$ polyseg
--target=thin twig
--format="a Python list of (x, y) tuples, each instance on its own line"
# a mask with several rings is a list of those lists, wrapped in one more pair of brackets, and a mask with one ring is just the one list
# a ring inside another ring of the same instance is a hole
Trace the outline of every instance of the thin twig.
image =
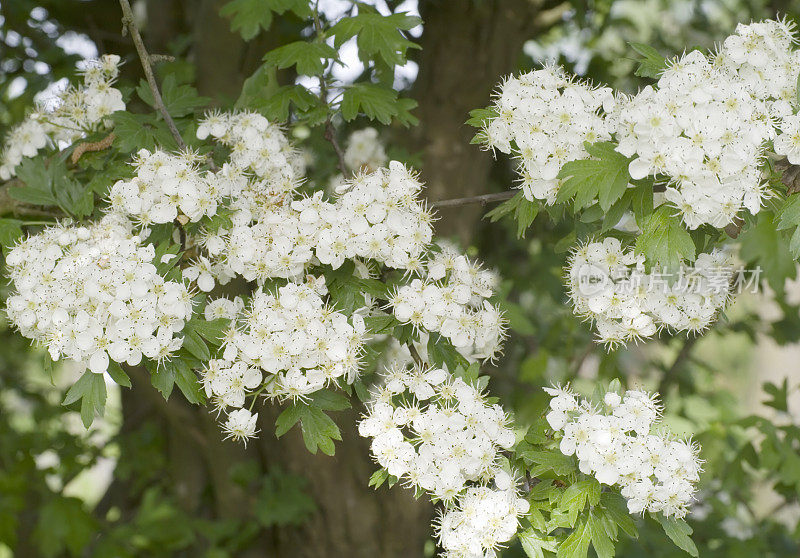
[(329, 116), (326, 122), (325, 127), (324, 137), (333, 147), (338, 159), (338, 167), (343, 176), (347, 178), (349, 174), (345, 162), (344, 153), (336, 137), (336, 131)]
[(146, 49), (138, 28), (135, 23), (133, 13), (130, 4), (128, 0), (119, 0), (120, 5), (123, 13), (123, 35), (126, 29), (130, 32), (131, 37), (133, 41), (153, 97), (154, 105), (165, 121), (170, 132), (181, 150), (186, 150), (187, 146), (180, 134), (176, 126), (174, 121), (168, 112), (165, 106), (153, 73), (151, 62), (151, 58)]
[(413, 341), (410, 341), (405, 344), (408, 348), (412, 358), (417, 366), (424, 368), (425, 363), (413, 343)]
[(455, 207), (473, 204), (485, 205), (489, 203), (494, 203), (507, 200), (513, 197), (517, 194), (517, 191), (511, 190), (504, 192), (480, 195), (470, 197), (441, 200), (432, 203), (430, 207), (434, 208)]
[[(324, 137), (332, 146), (337, 156), (339, 170), (346, 179), (349, 174), (345, 162), (344, 153), (338, 141), (335, 128), (330, 113), (325, 121)], [(323, 30), (319, 14), (318, 5), (318, 1), (314, 4), (313, 14), (313, 18), (315, 33), (321, 39), (323, 35)], [(319, 76), (320, 84), (320, 88), (319, 99), (327, 108), (329, 105), (327, 98), (327, 85), (325, 79), (324, 70), (323, 74)]]

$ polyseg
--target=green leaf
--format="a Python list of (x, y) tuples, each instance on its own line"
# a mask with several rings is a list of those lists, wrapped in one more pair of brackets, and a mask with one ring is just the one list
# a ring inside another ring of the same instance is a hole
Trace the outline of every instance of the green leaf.
[(635, 253), (644, 255), (649, 264), (661, 266), (662, 271), (675, 274), (683, 260), (694, 261), (696, 254), (695, 244), (678, 217), (672, 214), (675, 209), (663, 204), (644, 220), (641, 235), (637, 237), (635, 245)]
[(610, 519), (629, 536), (636, 539), (639, 535), (635, 524), (628, 511), (626, 501), (620, 494), (611, 492), (605, 492), (601, 494), (601, 500), (600, 504)]
[(214, 346), (220, 346), (227, 330), (230, 328), (230, 320), (222, 318), (211, 321), (207, 321), (201, 318), (195, 317), (185, 324), (184, 331), (194, 332)]
[(148, 368), (151, 373), (151, 383), (161, 394), (167, 401), (174, 387), (176, 378), (177, 370), (171, 361), (164, 361), (158, 365), (148, 362)]
[(190, 354), (202, 361), (207, 361), (211, 358), (211, 354), (207, 346), (199, 334), (194, 331), (190, 330), (188, 331), (184, 331), (183, 342), (182, 346), (188, 350)]
[(169, 150), (177, 148), (175, 141), (163, 120), (159, 120), (154, 114), (135, 114), (125, 111), (117, 111), (110, 116), (115, 122), (114, 131), (117, 137), (114, 144), (120, 151), (129, 153), (144, 149), (152, 151), (157, 147), (163, 147)]
[(230, 26), (232, 31), (238, 32), (245, 41), (253, 39), (262, 29), (266, 31), (270, 28), (273, 18), (271, 10), (267, 8), (263, 0), (233, 0), (225, 5), (220, 9), (219, 14), (224, 17), (229, 17), (231, 20)]
[(334, 45), (337, 49), (345, 42), (353, 37), (357, 37), (357, 44), (361, 61), (368, 61), (379, 55), (387, 65), (392, 66), (405, 64), (407, 48), (421, 48), (416, 44), (406, 39), (402, 32), (411, 29), (423, 23), (420, 18), (402, 13), (398, 13), (386, 16), (376, 13), (365, 12), (352, 17), (343, 18), (329, 30), (329, 34), (334, 36)]
[(364, 321), (367, 329), (370, 333), (377, 335), (382, 334), (388, 334), (390, 335), (396, 326), (400, 325), (400, 323), (393, 315), (384, 313), (375, 313), (366, 317)]
[(269, 120), (276, 121), (284, 121), (288, 119), (290, 108), (294, 107), (295, 111), (303, 113), (319, 106), (319, 99), (304, 87), (300, 85), (292, 85), (279, 87), (274, 94), (259, 103), (253, 103), (251, 106), (264, 114)]
[(109, 375), (117, 384), (121, 386), (130, 388), (132, 384), (128, 375), (122, 368), (120, 364), (110, 359), (108, 370)]
[(547, 471), (552, 471), (559, 476), (564, 476), (576, 470), (574, 459), (570, 456), (566, 456), (557, 450), (526, 450), (519, 455), (528, 463), (535, 464), (529, 468), (530, 475), (536, 477)]
[(698, 550), (690, 536), (694, 530), (687, 524), (685, 520), (672, 517), (668, 518), (659, 513), (654, 515), (663, 528), (668, 537), (672, 540), (674, 544), (695, 558), (699, 556)]
[(594, 479), (588, 479), (579, 481), (571, 485), (563, 492), (559, 503), (559, 507), (567, 512), (571, 525), (575, 524), (579, 514), (583, 511), (587, 504), (591, 506), (598, 505), (600, 498), (601, 488), (598, 482)]
[(555, 553), (557, 544), (554, 537), (545, 536), (533, 529), (529, 528), (519, 533), (518, 536), (523, 550), (529, 558), (544, 558), (544, 550)]
[(205, 396), (197, 376), (186, 362), (180, 358), (176, 358), (171, 363), (174, 367), (175, 371), (174, 382), (178, 387), (189, 403), (196, 404), (200, 404), (205, 402)]
[(368, 83), (356, 83), (346, 89), (343, 94), (341, 105), (342, 117), (347, 121), (354, 120), (360, 112), (371, 119), (375, 119), (386, 125), (390, 124), (393, 117), (404, 124), (415, 124), (418, 120), (408, 112), (417, 105), (416, 101), (409, 99), (398, 99), (397, 91), (374, 84)]
[(635, 71), (635, 75), (641, 77), (658, 78), (666, 67), (667, 63), (666, 59), (660, 55), (656, 49), (648, 45), (640, 43), (629, 42), (630, 47), (644, 58), (640, 60), (639, 65)]
[(12, 198), (22, 202), (34, 205), (53, 206), (58, 204), (52, 189), (52, 174), (46, 166), (43, 157), (29, 158), (25, 158), (17, 170), (17, 178), (24, 183), (24, 186), (16, 186), (8, 188), (8, 193)]
[(370, 477), (368, 485), (370, 487), (372, 487), (377, 490), (381, 486), (386, 482), (390, 475), (386, 469), (381, 468), (373, 473)]
[(437, 333), (430, 333), (427, 345), (428, 358), (433, 365), (440, 366), (446, 366), (449, 370), (454, 371), (459, 367), (466, 369), (469, 367), (469, 363), (464, 356), (460, 354), (448, 339)]
[(613, 558), (615, 553), (614, 541), (616, 538), (617, 532), (615, 526), (610, 525), (608, 519), (604, 516), (592, 510), (588, 516), (587, 524), (590, 534), (592, 544), (597, 554), (598, 558)]
[(582, 520), (578, 524), (569, 536), (559, 545), (557, 553), (557, 558), (585, 558), (588, 552), (591, 535), (587, 522)]
[(312, 14), (308, 0), (233, 0), (220, 9), (220, 15), (231, 18), (231, 30), (240, 34), (244, 40), (248, 41), (254, 38), (263, 28), (264, 32), (269, 29), (273, 20), (272, 11), (281, 14), (287, 11), (295, 13), (298, 17), (305, 18)]
[(495, 222), (507, 215), (513, 212), (516, 212), (517, 207), (525, 200), (524, 193), (520, 190), (510, 199), (502, 203), (484, 215), (484, 218), (490, 220), (490, 222)]
[[(161, 84), (161, 96), (168, 113), (173, 117), (180, 117), (185, 116), (193, 112), (195, 108), (208, 104), (212, 100), (208, 97), (200, 96), (195, 88), (188, 84), (178, 85), (174, 74), (168, 74)], [(151, 107), (155, 108), (155, 104), (151, 90), (145, 80), (141, 80), (139, 85), (136, 91), (140, 98)]]
[(69, 405), (81, 399), (80, 413), (83, 424), (87, 428), (91, 425), (94, 419), (95, 413), (103, 415), (107, 396), (105, 382), (103, 374), (95, 374), (88, 369), (70, 388), (67, 392), (64, 400), (63, 405)]
[(295, 66), (298, 74), (312, 76), (321, 75), (328, 60), (337, 60), (337, 50), (325, 43), (301, 41), (296, 41), (270, 51), (263, 58), (264, 62), (283, 69)]
[(514, 215), (517, 222), (517, 238), (522, 238), (525, 236), (525, 232), (533, 222), (538, 214), (539, 210), (539, 206), (538, 202), (528, 200), (524, 198), (516, 205)]
[(291, 429), (295, 424), (300, 423), (303, 440), (309, 452), (316, 455), (317, 449), (328, 455), (333, 455), (335, 451), (334, 440), (341, 440), (341, 435), (337, 424), (312, 400), (309, 404), (299, 401), (292, 404), (280, 414), (276, 420), (276, 436), (280, 437)]
[(280, 89), (276, 77), (276, 68), (268, 64), (262, 64), (253, 74), (244, 81), (241, 93), (235, 104), (236, 108), (248, 108), (256, 110), (260, 109), (263, 105), (265, 100), (271, 97)]
[(556, 199), (560, 204), (574, 197), (576, 209), (589, 206), (597, 198), (601, 207), (605, 212), (625, 193), (630, 179), (628, 167), (631, 160), (615, 150), (615, 144), (611, 142), (599, 142), (594, 144), (585, 143), (585, 148), (592, 159), (570, 161), (564, 164), (557, 177), (565, 180), (560, 187)]

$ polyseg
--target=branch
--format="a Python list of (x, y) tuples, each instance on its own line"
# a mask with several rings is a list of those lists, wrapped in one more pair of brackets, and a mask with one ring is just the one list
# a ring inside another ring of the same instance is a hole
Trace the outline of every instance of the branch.
[[(344, 153), (336, 137), (336, 131), (329, 116), (326, 122), (324, 135), (325, 139), (331, 143), (338, 159), (338, 167), (340, 171), (346, 179), (349, 175), (345, 162)], [(322, 90), (324, 92), (324, 86)]]
[(436, 201), (431, 204), (432, 208), (456, 207), (473, 204), (480, 204), (484, 206), (489, 203), (494, 203), (507, 200), (513, 197), (518, 193), (514, 190), (510, 190), (504, 192), (480, 195), (471, 197), (459, 198)]
[(123, 13), (123, 36), (128, 30), (133, 41), (153, 97), (155, 107), (164, 119), (168, 127), (170, 132), (181, 150), (186, 150), (187, 146), (180, 134), (173, 119), (169, 114), (165, 106), (156, 82), (151, 63), (152, 59), (148, 53), (142, 40), (138, 27), (136, 26), (129, 0), (119, 0), (120, 5)]

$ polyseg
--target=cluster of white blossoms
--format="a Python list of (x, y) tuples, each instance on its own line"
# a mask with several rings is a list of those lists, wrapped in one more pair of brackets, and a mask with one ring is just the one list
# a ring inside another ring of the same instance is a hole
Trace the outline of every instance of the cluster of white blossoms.
[(697, 445), (687, 441), (676, 440), (657, 432), (660, 408), (654, 396), (644, 391), (630, 390), (621, 395), (612, 391), (607, 393), (602, 404), (597, 406), (579, 398), (567, 388), (544, 389), (552, 398), (546, 419), (554, 431), (561, 432), (560, 450), (564, 455), (576, 455), (581, 473), (592, 475), (602, 484), (619, 486), (622, 494), (627, 500), (629, 513), (660, 512), (667, 516), (684, 517), (694, 497), (701, 467)]
[(139, 364), (143, 356), (160, 361), (169, 357), (182, 346), (182, 338), (177, 336), (192, 313), (191, 295), (183, 283), (163, 280), (152, 263), (155, 253), (154, 247), (132, 232), (130, 222), (112, 213), (91, 226), (56, 225), (24, 240), (9, 252), (6, 258), (9, 276), (16, 291), (7, 300), (7, 315), (23, 335), (44, 344), (54, 360), (65, 357), (86, 365), (95, 373), (106, 372), (110, 359), (120, 363)]
[(765, 143), (775, 137), (776, 114), (771, 110), (783, 105), (770, 104), (752, 93), (741, 76), (730, 68), (733, 63), (724, 45), (718, 56), (721, 60), (710, 59), (699, 51), (692, 51), (678, 58), (661, 75), (656, 89), (649, 86), (627, 101), (620, 104), (614, 118), (618, 122), (616, 133), (619, 144), (617, 150), (624, 155), (636, 157), (629, 166), (631, 177), (637, 180), (649, 176), (668, 178), (666, 198), (678, 208), (687, 227), (693, 230), (704, 223), (722, 228), (733, 220), (743, 206), (752, 213), (758, 212), (766, 192), (761, 169)]
[(409, 323), (420, 329), (439, 333), (450, 340), (455, 348), (464, 356), (471, 360), (492, 359), (499, 353), (505, 336), (505, 322), (499, 309), (487, 300), (493, 295), (499, 280), (495, 272), (483, 269), (477, 264), (450, 247), (444, 245), (439, 252), (434, 253), (428, 261), (422, 279), (414, 279), (408, 284), (399, 287), (389, 300), (396, 318), (403, 323)]
[(241, 111), (239, 112), (211, 112), (200, 123), (196, 132), (197, 138), (203, 140), (212, 137), (230, 149), (229, 162), (236, 170), (250, 173), (268, 182), (262, 188), (269, 190), (291, 191), (297, 186), (304, 172), (304, 164), (302, 155), (292, 147), (286, 136), (278, 125), (271, 123), (263, 116), (255, 112)]
[(547, 66), (542, 69), (507, 78), (500, 87), (492, 108), (498, 115), (487, 123), (483, 131), (485, 146), (514, 155), (518, 162), (523, 191), (527, 199), (545, 200), (549, 204), (554, 203), (562, 180), (556, 178), (565, 162), (589, 157), (583, 144), (611, 139), (611, 128), (601, 113), (611, 111), (616, 103), (611, 88), (597, 88), (568, 76), (561, 67)]
[[(486, 486), (472, 486), (457, 498), (456, 505), (443, 511), (437, 518), (436, 531), (440, 544), (444, 550), (443, 558), (494, 558), (498, 549), (515, 535), (519, 527), (519, 517), (527, 513), (531, 505), (510, 485), (510, 476), (506, 473), (501, 474), (508, 478), (506, 488), (490, 488)], [(506, 485), (499, 474), (495, 479), (495, 485)]]
[(109, 196), (112, 210), (125, 213), (135, 218), (143, 225), (167, 223), (171, 223), (180, 215), (185, 215), (191, 222), (199, 221), (202, 217), (215, 215), (221, 198), (230, 193), (230, 181), (214, 173), (201, 171), (199, 167), (199, 157), (191, 151), (175, 155), (158, 150), (153, 152), (142, 149), (137, 154), (133, 162), (137, 175), (129, 181), (121, 180), (116, 182), (110, 190)]
[(388, 159), (383, 145), (380, 140), (378, 131), (374, 128), (368, 127), (363, 129), (352, 132), (347, 141), (344, 153), (344, 162), (348, 169), (355, 171), (363, 171), (372, 172), (386, 165)]
[(567, 280), (570, 297), (576, 314), (591, 320), (595, 324), (600, 341), (611, 346), (650, 337), (663, 328), (678, 331), (699, 332), (705, 330), (729, 300), (734, 272), (732, 256), (729, 251), (716, 249), (710, 253), (699, 254), (692, 267), (684, 265), (674, 274), (654, 270), (649, 273), (645, 271), (643, 256), (637, 256), (632, 249), (624, 249), (616, 238), (609, 237), (600, 242), (590, 242), (580, 245), (573, 250), (567, 268)]
[(358, 375), (365, 333), (364, 321), (360, 314), (354, 313), (350, 318), (327, 305), (322, 297), (327, 291), (323, 277), (301, 284), (289, 283), (273, 293), (258, 291), (254, 293), (248, 306), (236, 316), (234, 326), (226, 333), (220, 369), (234, 368), (236, 372), (225, 377), (234, 379), (234, 385), (224, 378), (221, 384), (208, 383), (218, 407), (237, 406), (224, 395), (230, 388), (238, 390), (233, 396), (233, 402), (238, 403), (244, 395), (262, 384), (260, 368), (266, 375), (264, 387), (266, 395), (277, 397), (302, 398), (341, 378), (346, 383), (352, 383)]
[(77, 87), (71, 87), (59, 94), (57, 98), (49, 100), (50, 107), (40, 107), (29, 115), (22, 123), (12, 129), (6, 137), (0, 156), (0, 180), (7, 180), (15, 175), (17, 167), (24, 158), (34, 157), (38, 151), (49, 145), (58, 147), (60, 143), (70, 143), (90, 132), (94, 131), (103, 120), (114, 112), (126, 109), (121, 92), (112, 86), (117, 76), (121, 58), (116, 55), (104, 55), (98, 59), (87, 61), (83, 69), (84, 83)]
[(556, 177), (565, 162), (588, 158), (582, 142), (617, 141), (620, 154), (633, 158), (628, 169), (633, 180), (651, 177), (666, 184), (666, 199), (678, 208), (687, 227), (693, 230), (705, 223), (720, 228), (732, 222), (741, 208), (756, 214), (769, 193), (762, 171), (766, 148), (773, 139), (775, 152), (800, 161), (800, 120), (795, 114), (800, 52), (792, 48), (797, 39), (792, 22), (770, 20), (739, 26), (712, 55), (691, 51), (669, 62), (655, 86), (647, 86), (634, 96), (615, 98), (609, 88), (593, 88), (575, 81), (559, 68), (549, 67), (505, 80), (490, 110), (497, 114), (486, 123), (482, 137), (487, 146), (514, 155), (519, 160), (523, 191), (528, 199), (538, 198), (553, 204), (561, 182)]
[(469, 482), (491, 480), (497, 471), (497, 459), (501, 450), (511, 448), (515, 440), (513, 431), (508, 427), (509, 419), (501, 406), (487, 404), (484, 393), (459, 378), (455, 378), (442, 368), (431, 369), (415, 366), (410, 369), (403, 367), (394, 367), (382, 375), (383, 384), (377, 388), (364, 419), (359, 423), (359, 432), (363, 437), (372, 437), (371, 450), (376, 461), (392, 475), (405, 481), (409, 486), (427, 491), (440, 500), (450, 501), (464, 490)]
[[(513, 478), (498, 466), (501, 451), (513, 446), (515, 437), (508, 417), (500, 405), (488, 403), (482, 391), (451, 375), (445, 369), (403, 365), (390, 367), (381, 375), (382, 384), (377, 387), (363, 419), (359, 424), (359, 434), (372, 438), (371, 453), (378, 464), (409, 487), (427, 492), (446, 505), (437, 522), (437, 532), (446, 557), (483, 557), (513, 537), (517, 530), (519, 516), (527, 512), (527, 502), (519, 498)], [(492, 482), (497, 488), (488, 488)]]
[(250, 211), (243, 209), (231, 216), (233, 225), (229, 230), (223, 229), (201, 240), (209, 255), (211, 272), (226, 278), (237, 275), (261, 282), (271, 277), (292, 278), (302, 277), (308, 266), (319, 263), (338, 268), (348, 259), (361, 258), (373, 260), (393, 268), (414, 270), (419, 268), (422, 255), (432, 239), (432, 217), (419, 200), (419, 193), (422, 187), (412, 172), (399, 162), (391, 162), (388, 168), (381, 168), (371, 173), (358, 175), (345, 183), (335, 202), (324, 201), (321, 193), (293, 201), (289, 195), (276, 196), (271, 207), (263, 205), (260, 218), (254, 222)]

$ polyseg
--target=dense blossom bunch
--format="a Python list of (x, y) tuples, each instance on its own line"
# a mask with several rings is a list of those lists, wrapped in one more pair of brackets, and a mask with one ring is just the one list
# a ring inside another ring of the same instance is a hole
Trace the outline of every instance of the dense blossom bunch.
[(321, 191), (313, 196), (292, 203), (292, 209), (299, 212), (299, 217), (302, 222), (315, 224), (317, 228), (314, 238), (316, 256), (320, 262), (338, 268), (344, 260), (358, 257), (375, 260), (392, 268), (415, 270), (419, 268), (422, 255), (432, 239), (432, 216), (425, 208), (419, 199), (422, 186), (412, 171), (399, 162), (393, 160), (388, 166), (369, 173), (358, 174), (339, 188), (335, 204), (323, 201)]
[(734, 272), (730, 253), (723, 249), (699, 255), (691, 268), (683, 264), (676, 275), (655, 271), (645, 272), (644, 257), (635, 255), (632, 249), (624, 249), (616, 238), (609, 237), (600, 242), (589, 242), (579, 246), (572, 253), (567, 270), (568, 286), (575, 314), (593, 320), (601, 341), (611, 345), (650, 337), (662, 328), (678, 331), (698, 332), (707, 328), (727, 302), (732, 288), (731, 282)]
[(70, 143), (97, 128), (104, 119), (116, 111), (125, 109), (125, 104), (120, 91), (112, 86), (118, 74), (120, 59), (117, 55), (105, 55), (98, 59), (86, 62), (83, 70), (84, 82), (81, 86), (69, 88), (51, 101), (52, 108), (40, 107), (9, 132), (0, 153), (0, 180), (6, 180), (15, 175), (17, 167), (25, 157), (34, 157), (38, 151), (49, 145), (57, 146), (61, 142)]
[(602, 484), (619, 486), (623, 496), (627, 498), (629, 513), (660, 512), (667, 516), (683, 517), (694, 497), (701, 464), (697, 456), (699, 448), (690, 442), (675, 440), (657, 432), (660, 408), (654, 396), (644, 391), (628, 390), (621, 396), (612, 390), (606, 394), (602, 405), (596, 407), (586, 400), (581, 400), (567, 388), (545, 389), (553, 398), (546, 419), (554, 431), (561, 432), (560, 449), (563, 454), (577, 456), (581, 473), (591, 474)]
[(561, 183), (557, 176), (565, 162), (588, 157), (584, 144), (610, 139), (610, 125), (604, 120), (602, 111), (608, 112), (614, 108), (615, 100), (610, 88), (596, 88), (571, 78), (560, 67), (546, 66), (545, 68), (507, 79), (501, 86), (492, 109), (499, 115), (488, 122), (484, 130), (484, 141), (487, 146), (505, 153), (513, 153), (518, 160), (523, 192), (528, 200), (540, 199), (553, 204)]
[(364, 418), (359, 425), (359, 434), (372, 438), (371, 451), (376, 461), (392, 475), (405, 481), (409, 486), (430, 492), (435, 498), (449, 501), (464, 490), (468, 482), (492, 480), (497, 471), (496, 463), (500, 451), (514, 445), (514, 433), (508, 426), (508, 417), (499, 405), (490, 405), (481, 391), (441, 369), (431, 369), (414, 366), (410, 370), (405, 367), (394, 367), (383, 375), (384, 384), (378, 388)]
[(410, 170), (397, 161), (372, 173), (358, 175), (346, 181), (334, 203), (324, 200), (320, 191), (313, 196), (292, 201), (290, 193), (273, 193), (271, 201), (261, 204), (257, 219), (250, 209), (237, 210), (231, 217), (232, 227), (208, 234), (200, 240), (210, 257), (209, 269), (224, 281), (238, 274), (249, 280), (263, 281), (269, 278), (300, 278), (309, 265), (319, 262), (337, 268), (347, 259), (360, 258), (371, 259), (391, 267), (402, 269), (416, 269), (432, 237), (432, 217), (417, 198), (422, 187)]
[[(521, 498), (516, 490), (510, 486), (502, 489), (483, 486), (468, 487), (465, 493), (458, 497), (456, 505), (443, 511), (438, 518), (436, 526), (439, 542), (445, 552), (441, 555), (446, 558), (492, 558), (496, 556), (496, 551), (516, 534), (519, 526), (519, 517), (527, 513), (530, 506), (527, 500)], [(496, 484), (500, 484), (496, 478)]]
[(304, 172), (303, 156), (291, 146), (286, 136), (278, 125), (271, 123), (263, 116), (254, 112), (243, 111), (229, 113), (215, 112), (208, 114), (198, 127), (196, 134), (201, 141), (211, 136), (230, 149), (229, 161), (231, 166), (238, 170), (247, 172), (267, 181), (267, 189), (289, 191), (295, 188)]
[(107, 370), (110, 359), (136, 366), (144, 356), (159, 361), (167, 358), (182, 345), (182, 339), (176, 335), (191, 316), (192, 303), (190, 293), (182, 283), (164, 280), (151, 262), (155, 255), (154, 246), (143, 244), (143, 238), (132, 233), (130, 222), (113, 214), (88, 227), (59, 224), (23, 241), (8, 253), (6, 260), (9, 275), (16, 292), (7, 299), (7, 314), (23, 335), (45, 344), (53, 360), (65, 357), (87, 365), (96, 374)]
[(444, 246), (441, 251), (434, 254), (427, 263), (423, 279), (414, 279), (409, 284), (401, 286), (390, 298), (395, 317), (400, 321), (431, 332), (438, 332), (450, 340), (459, 352), (469, 359), (490, 359), (498, 354), (505, 336), (505, 322), (499, 309), (486, 300), (494, 294), (498, 281), (496, 273), (484, 269), (450, 247)]
[(152, 152), (143, 149), (138, 152), (134, 162), (136, 176), (129, 181), (120, 180), (113, 185), (110, 191), (111, 208), (134, 217), (145, 226), (154, 223), (171, 223), (180, 215), (185, 215), (191, 221), (197, 221), (206, 216), (212, 217), (216, 212), (222, 197), (230, 194), (230, 183), (222, 175), (218, 177), (215, 173), (204, 173), (199, 168), (197, 155), (190, 152), (174, 155), (159, 150)]
[[(228, 332), (224, 341), (223, 361), (215, 363), (215, 369), (204, 374), (204, 383), (219, 408), (242, 407), (245, 392), (261, 386), (261, 371), (267, 374), (265, 392), (271, 396), (296, 398), (306, 396), (341, 378), (345, 383), (352, 383), (358, 375), (365, 330), (363, 319), (358, 313), (349, 318), (327, 305), (322, 297), (327, 291), (323, 278), (312, 279), (304, 284), (289, 283), (273, 293), (258, 291), (253, 295), (247, 308), (237, 316), (235, 327)], [(233, 390), (233, 396), (225, 396)]]
[(765, 192), (760, 169), (764, 143), (775, 136), (774, 124), (767, 103), (750, 94), (736, 74), (727, 72), (724, 65), (716, 65), (699, 51), (692, 51), (679, 58), (664, 71), (656, 88), (647, 87), (626, 102), (621, 103), (615, 116), (617, 122), (618, 151), (627, 156), (636, 156), (629, 166), (631, 177), (638, 180), (649, 175), (668, 177), (669, 183), (665, 195), (679, 210), (686, 225), (692, 229), (706, 223), (720, 228), (730, 223), (743, 205), (752, 213), (758, 212)]
[(385, 166), (388, 160), (384, 147), (379, 138), (379, 132), (374, 128), (368, 127), (361, 130), (354, 131), (348, 138), (344, 155), (344, 160), (345, 164), (349, 169), (354, 171), (365, 170), (371, 172), (376, 170), (381, 167)]

